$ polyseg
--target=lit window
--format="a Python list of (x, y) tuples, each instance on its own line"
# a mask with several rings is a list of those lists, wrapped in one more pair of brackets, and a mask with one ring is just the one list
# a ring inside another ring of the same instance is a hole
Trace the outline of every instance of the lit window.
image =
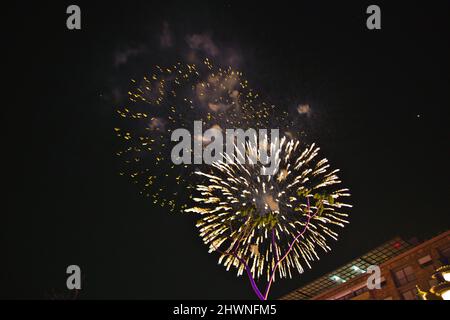
[(347, 281), (343, 279), (336, 275), (333, 275), (331, 278), (333, 281), (341, 283), (345, 283)]
[(362, 269), (355, 265), (353, 265), (352, 268), (352, 270), (358, 273), (365, 273), (366, 271)]

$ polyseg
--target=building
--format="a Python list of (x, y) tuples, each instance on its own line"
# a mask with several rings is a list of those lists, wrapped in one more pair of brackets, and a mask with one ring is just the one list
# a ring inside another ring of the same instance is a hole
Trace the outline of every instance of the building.
[[(347, 264), (284, 296), (281, 300), (412, 300), (419, 299), (417, 292), (417, 285), (423, 290), (428, 290), (437, 283), (431, 277), (436, 269), (441, 266), (449, 263), (450, 255), (450, 231), (447, 231), (431, 239), (420, 243), (416, 241), (406, 241), (398, 237), (376, 248), (364, 255), (355, 259)], [(366, 270), (372, 265), (379, 266), (381, 271), (381, 288), (368, 290), (367, 281), (370, 275)]]

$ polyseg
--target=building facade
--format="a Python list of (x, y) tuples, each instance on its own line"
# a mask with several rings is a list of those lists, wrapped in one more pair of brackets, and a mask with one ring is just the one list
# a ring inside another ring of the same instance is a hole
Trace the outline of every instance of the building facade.
[[(366, 254), (298, 289), (281, 298), (285, 300), (406, 300), (419, 299), (417, 286), (426, 291), (436, 284), (436, 280), (430, 278), (436, 269), (449, 263), (450, 255), (450, 230), (421, 243), (413, 241), (406, 241), (398, 237), (372, 250)], [(367, 285), (368, 279), (373, 273), (367, 272), (370, 266), (379, 266), (381, 273), (380, 289), (369, 289)]]

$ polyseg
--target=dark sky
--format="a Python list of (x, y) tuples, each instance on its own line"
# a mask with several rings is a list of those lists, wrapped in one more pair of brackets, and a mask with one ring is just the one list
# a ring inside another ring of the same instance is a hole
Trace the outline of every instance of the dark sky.
[[(82, 9), (82, 31), (68, 31), (65, 26), (67, 1), (22, 3), (5, 8), (3, 50), (7, 52), (4, 96), (9, 98), (3, 105), (4, 208), (0, 220), (1, 265), (0, 270), (0, 298), (46, 298), (55, 293), (65, 294), (65, 268), (71, 264), (81, 265), (84, 281), (80, 298), (149, 299), (251, 299), (255, 297), (246, 278), (236, 279), (235, 272), (226, 272), (206, 250), (193, 223), (196, 219), (186, 215), (167, 212), (138, 195), (137, 189), (117, 175), (116, 142), (113, 134), (115, 105), (111, 98), (114, 87), (156, 64), (172, 63), (184, 54), (183, 41), (188, 34), (208, 34), (220, 49), (239, 56), (239, 66), (254, 87), (273, 103), (284, 107), (308, 102), (315, 113), (308, 129), (333, 165), (342, 169), (341, 177), (352, 192), (351, 224), (341, 232), (333, 252), (326, 255), (302, 276), (275, 283), (271, 297), (276, 298), (341, 265), (395, 236), (426, 238), (449, 229), (448, 119), (450, 103), (450, 6), (448, 1), (396, 1), (396, 5), (379, 2), (382, 12), (382, 30), (368, 31), (365, 26), (367, 2), (357, 0), (352, 4), (304, 1), (294, 6), (292, 2), (204, 1), (126, 1), (115, 3), (104, 1), (74, 1)], [(160, 50), (159, 39), (165, 22), (169, 26), (176, 42), (171, 51)], [(131, 49), (141, 51), (125, 65), (117, 65), (117, 56)]]

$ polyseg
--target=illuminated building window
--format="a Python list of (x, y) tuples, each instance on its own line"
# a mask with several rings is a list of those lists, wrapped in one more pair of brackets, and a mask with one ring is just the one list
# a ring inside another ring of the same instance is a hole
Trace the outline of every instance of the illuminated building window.
[(406, 284), (412, 281), (416, 280), (416, 278), (412, 267), (411, 266), (407, 266), (407, 267), (401, 269), (395, 272), (394, 273), (397, 285), (397, 286), (401, 286)]
[(338, 276), (336, 275), (335, 275), (331, 277), (331, 280), (335, 281), (339, 283), (345, 283), (346, 281)]

